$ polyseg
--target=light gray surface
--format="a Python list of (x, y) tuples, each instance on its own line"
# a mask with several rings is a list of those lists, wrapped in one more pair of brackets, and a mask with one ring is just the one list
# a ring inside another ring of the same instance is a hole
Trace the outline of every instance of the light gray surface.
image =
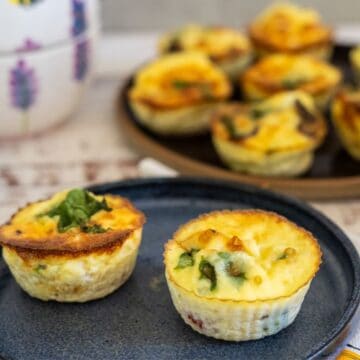
[[(102, 0), (102, 12), (104, 29), (113, 31), (120, 30), (160, 30), (190, 22), (211, 23), (226, 24), (234, 26), (246, 25), (260, 10), (274, 1), (268, 0), (159, 0)], [(360, 21), (360, 0), (343, 0), (339, 1), (329, 0), (316, 0), (310, 1), (302, 0), (298, 0), (297, 3), (314, 7), (320, 11), (326, 21), (335, 24)]]

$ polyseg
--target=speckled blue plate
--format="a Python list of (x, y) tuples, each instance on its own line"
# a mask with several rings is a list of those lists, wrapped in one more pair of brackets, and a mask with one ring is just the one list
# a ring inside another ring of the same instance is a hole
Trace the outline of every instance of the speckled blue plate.
[[(0, 342), (0, 355), (5, 359), (41, 360), (46, 359), (205, 359), (292, 359), (315, 358), (331, 350), (346, 334), (360, 299), (360, 266), (359, 257), (354, 247), (342, 231), (317, 211), (297, 201), (249, 186), (243, 186), (216, 181), (189, 179), (156, 179), (114, 183), (92, 187), (95, 192), (120, 194), (131, 199), (148, 217), (136, 268), (133, 275), (125, 285), (113, 294), (104, 299), (83, 304), (63, 304), (52, 302), (46, 303), (31, 298), (19, 288), (7, 271), (4, 264), (0, 262)], [(259, 208), (278, 212), (311, 231), (319, 240), (324, 255), (322, 267), (313, 282), (298, 317), (291, 326), (275, 335), (261, 340), (237, 343), (219, 341), (199, 335), (183, 322), (173, 307), (165, 281), (162, 259), (163, 245), (178, 226), (201, 213), (224, 208)]]

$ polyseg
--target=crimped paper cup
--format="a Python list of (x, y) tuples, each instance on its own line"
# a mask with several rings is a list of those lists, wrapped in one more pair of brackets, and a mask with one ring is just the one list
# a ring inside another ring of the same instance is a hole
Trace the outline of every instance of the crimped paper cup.
[(240, 301), (211, 299), (204, 297), (200, 297), (176, 284), (169, 276), (166, 271), (166, 279), (174, 306), (184, 321), (196, 331), (207, 336), (228, 341), (242, 341), (259, 339), (276, 333), (290, 325), (295, 319), (300, 309), (306, 294), (311, 284), (311, 280), (306, 284), (290, 296), (264, 301)]
[(192, 135), (206, 132), (208, 129), (212, 113), (220, 103), (210, 103), (172, 110), (162, 110), (154, 109), (139, 102), (131, 101), (130, 102), (131, 107), (136, 116), (138, 121), (153, 132), (163, 135)]
[(314, 149), (308, 149), (293, 151), (280, 151), (269, 154), (261, 153), (257, 151), (252, 151), (232, 142), (220, 139), (213, 136), (213, 142), (217, 152), (225, 164), (230, 168), (236, 171), (248, 173), (256, 175), (277, 176), (296, 176), (304, 173), (311, 167), (314, 157), (313, 153)]
[(130, 276), (134, 269), (141, 240), (142, 228), (134, 231), (125, 241), (103, 249), (96, 249), (80, 254), (50, 254), (43, 256), (39, 254), (31, 255), (31, 250), (24, 250), (20, 252), (15, 248), (3, 245), (3, 256), (17, 282), (23, 290), (31, 296), (45, 301), (52, 300), (63, 302), (84, 302), (104, 297), (119, 288)]

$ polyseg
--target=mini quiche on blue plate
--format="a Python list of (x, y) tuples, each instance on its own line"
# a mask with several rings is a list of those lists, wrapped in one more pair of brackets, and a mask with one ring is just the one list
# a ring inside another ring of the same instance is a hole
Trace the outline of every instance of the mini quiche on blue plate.
[(235, 80), (244, 70), (248, 66), (252, 59), (252, 47), (248, 38), (238, 30), (221, 26), (203, 26), (190, 24), (176, 30), (163, 35), (159, 42), (159, 51), (161, 55), (174, 52), (185, 51), (199, 51), (207, 56), (226, 73), (230, 79)]
[(29, 204), (13, 215), (9, 222), (0, 228), (0, 243), (3, 248), (3, 257), (20, 287), (33, 297), (43, 300), (53, 300), (61, 302), (83, 302), (104, 297), (120, 287), (130, 276), (135, 265), (142, 234), (142, 227), (145, 221), (145, 216), (127, 200), (119, 196), (111, 195), (97, 196), (85, 190), (75, 189), (55, 194), (49, 199)]
[(233, 211), (219, 211), (203, 215), (181, 226), (165, 246), (164, 258), (166, 279), (174, 305), (184, 321), (196, 331), (207, 336), (230, 341), (242, 341), (262, 338), (276, 333), (288, 326), (294, 321), (300, 309), (311, 282), (318, 270), (321, 262), (321, 250), (313, 235), (297, 225), (274, 213), (257, 210), (237, 210)]
[(222, 106), (214, 113), (212, 124), (212, 138), (216, 151), (227, 166), (236, 171), (259, 175), (274, 176), (294, 176), (306, 172), (312, 164), (315, 149), (320, 146), (327, 132), (327, 128), (325, 120), (315, 105), (311, 96), (301, 91), (291, 91), (275, 95), (264, 101), (254, 104), (229, 103)]
[(333, 43), (333, 32), (331, 28), (323, 23), (318, 13), (313, 9), (285, 3), (286, 4), (275, 4), (258, 16), (251, 24), (249, 28), (249, 35), (254, 45), (258, 55), (263, 56), (272, 53), (281, 53), (299, 55), (309, 55), (323, 59), (328, 59), (331, 55)]
[(307, 56), (300, 56), (281, 54), (274, 54), (264, 58), (246, 70), (241, 79), (240, 84), (247, 99), (253, 101), (262, 100), (276, 93), (291, 90), (302, 90), (313, 96), (316, 104), (320, 109), (324, 109), (328, 104), (342, 80), (342, 75), (339, 69), (334, 66), (315, 58)]
[(226, 100), (231, 94), (232, 90), (231, 85), (225, 74), (204, 55), (196, 52), (181, 52), (174, 54), (167, 55), (143, 67), (136, 75), (133, 83), (128, 92), (129, 103), (138, 121), (144, 126), (154, 132), (163, 135), (191, 135), (206, 132), (209, 126), (210, 116), (215, 107)]

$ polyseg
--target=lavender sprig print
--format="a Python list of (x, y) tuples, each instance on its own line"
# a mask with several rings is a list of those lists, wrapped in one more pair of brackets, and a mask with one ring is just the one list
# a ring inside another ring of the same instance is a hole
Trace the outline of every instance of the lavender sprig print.
[(14, 50), (18, 53), (27, 52), (38, 50), (42, 48), (42, 47), (39, 43), (35, 41), (30, 38), (26, 38), (21, 46)]
[(85, 31), (87, 27), (87, 22), (85, 8), (85, 4), (83, 0), (72, 0), (72, 8), (73, 22), (71, 32), (72, 36), (75, 37)]
[(82, 40), (75, 45), (74, 64), (74, 79), (78, 81), (83, 81), (87, 74), (89, 65), (89, 57), (88, 55), (90, 43), (86, 40)]
[(28, 118), (28, 111), (30, 107), (34, 104), (38, 91), (37, 82), (34, 70), (26, 64), (25, 60), (20, 59), (16, 64), (10, 71), (10, 81), (9, 79), (11, 101), (13, 106), (23, 112), (23, 118), (22, 127), (24, 132), (27, 132), (29, 127)]

